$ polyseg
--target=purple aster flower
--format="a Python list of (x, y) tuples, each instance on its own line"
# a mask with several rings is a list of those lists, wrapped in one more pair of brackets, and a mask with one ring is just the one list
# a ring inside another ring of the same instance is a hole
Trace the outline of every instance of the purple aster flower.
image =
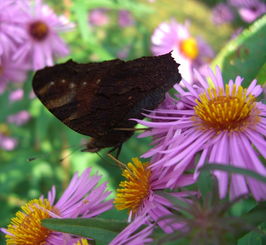
[(26, 123), (30, 120), (31, 116), (30, 115), (26, 110), (23, 110), (15, 114), (11, 115), (8, 116), (7, 120), (10, 124), (11, 123), (15, 124), (19, 126), (22, 125)]
[[(55, 202), (56, 191), (54, 186), (48, 194), (48, 199), (42, 198), (32, 200), (21, 207), (22, 211), (18, 211), (15, 217), (11, 219), (11, 223), (9, 224), (7, 229), (1, 229), (1, 231), (5, 233), (6, 239), (8, 244), (48, 244), (53, 245), (64, 244), (71, 245), (78, 240), (70, 235), (53, 231), (41, 226), (41, 220), (48, 218), (78, 218), (76, 217), (88, 218), (96, 216), (106, 211), (112, 207), (112, 200), (103, 201), (109, 196), (110, 192), (106, 191), (106, 183), (99, 185), (98, 184), (102, 177), (95, 175), (90, 177), (91, 169), (87, 168), (80, 176), (76, 173), (65, 191), (59, 200)], [(25, 222), (27, 222), (27, 226), (25, 226)]]
[[(156, 172), (159, 168), (161, 178), (167, 178), (167, 186), (171, 188), (177, 187), (176, 183), (185, 171), (189, 168), (196, 166), (194, 177), (196, 180), (199, 168), (205, 163), (217, 163), (245, 168), (257, 172), (262, 175), (266, 175), (266, 169), (260, 159), (266, 156), (266, 106), (260, 102), (256, 102), (256, 97), (262, 93), (262, 87), (256, 84), (256, 80), (252, 81), (247, 89), (243, 88), (241, 85), (243, 78), (237, 76), (235, 81), (231, 80), (225, 85), (219, 68), (217, 66), (216, 75), (209, 69), (208, 73), (213, 83), (211, 86), (196, 70), (195, 73), (199, 82), (192, 86), (184, 80), (185, 90), (178, 83), (175, 87), (179, 94), (177, 95), (178, 101), (172, 98), (167, 98), (167, 108), (161, 107), (148, 116), (154, 121), (150, 122), (137, 120), (138, 122), (151, 128), (152, 130), (145, 132), (143, 136), (154, 136), (154, 147), (142, 157), (152, 157), (151, 164), (151, 171)], [(266, 185), (255, 179), (237, 174), (232, 175), (230, 181), (227, 173), (219, 171), (214, 171), (214, 175), (218, 178), (220, 197), (224, 198), (227, 193), (228, 185), (230, 188), (230, 196), (233, 199), (243, 194), (251, 193), (256, 200), (261, 200), (266, 198)]]
[(266, 13), (266, 4), (262, 2), (259, 0), (229, 0), (229, 3), (233, 6), (237, 8), (240, 15), (243, 20), (249, 23), (254, 21), (255, 20), (263, 14)]
[[(160, 178), (161, 170), (155, 172), (150, 170), (148, 163), (142, 163), (137, 158), (133, 158), (132, 163), (128, 163), (122, 174), (127, 179), (120, 183), (114, 203), (118, 210), (128, 210), (129, 214), (129, 220), (131, 220), (141, 216), (147, 216), (151, 220), (155, 221), (165, 232), (169, 233), (174, 230), (183, 228), (183, 224), (179, 223), (173, 223), (168, 219), (160, 220), (164, 217), (171, 214), (170, 210), (174, 208), (174, 205), (161, 194), (160, 195), (160, 190), (165, 189), (168, 177)], [(179, 178), (177, 186), (182, 187), (192, 184), (193, 182), (193, 175), (183, 175)], [(175, 193), (171, 193), (172, 196), (176, 198), (184, 199), (193, 193), (186, 191)]]
[[(15, 51), (18, 44), (22, 43), (25, 37), (25, 34), (23, 29), (21, 25), (19, 25), (20, 21), (20, 17), (21, 15), (20, 10), (16, 4), (16, 1), (12, 0), (3, 0), (5, 1), (0, 1), (0, 10), (1, 8), (0, 15), (0, 56), (4, 54), (10, 54), (10, 53)], [(13, 17), (16, 16), (16, 18)]]
[(176, 62), (180, 64), (179, 70), (183, 78), (190, 83), (193, 82), (193, 78), (192, 69), (193, 67), (197, 68), (207, 62), (208, 63), (214, 55), (214, 53), (209, 45), (208, 45), (201, 39), (197, 39), (191, 36), (186, 25), (180, 24), (174, 20), (172, 20), (168, 23), (164, 22), (159, 25), (154, 32), (151, 38), (152, 45), (151, 49), (154, 55), (161, 55), (169, 52), (173, 50), (172, 55), (175, 58)]
[(24, 42), (20, 45), (13, 56), (14, 60), (20, 60), (30, 62), (34, 70), (40, 69), (46, 66), (50, 66), (54, 64), (54, 57), (67, 55), (69, 51), (67, 46), (62, 39), (58, 36), (58, 32), (67, 30), (73, 27), (73, 25), (66, 22), (66, 18), (56, 16), (56, 14), (47, 6), (42, 4), (42, 0), (34, 0), (34, 6), (30, 6), (28, 1), (22, 1), (18, 3), (21, 9), (21, 14), (20, 19), (26, 34)]
[(20, 62), (11, 60), (10, 57), (5, 54), (4, 53), (1, 57), (0, 55), (0, 93), (1, 93), (5, 90), (6, 86), (9, 82), (22, 82), (26, 79), (27, 71), (29, 67), (27, 64)]
[(15, 149), (17, 145), (17, 140), (11, 137), (5, 135), (1, 133), (0, 134), (0, 148), (7, 151), (11, 151)]
[(103, 26), (107, 24), (108, 24), (109, 20), (108, 13), (107, 15), (108, 10), (103, 8), (98, 8), (90, 11), (89, 16), (89, 23), (94, 26)]
[(118, 14), (118, 22), (121, 27), (125, 27), (132, 26), (134, 24), (134, 20), (132, 15), (130, 11), (124, 10), (120, 10)]
[(109, 244), (110, 245), (141, 245), (148, 244), (152, 242), (152, 239), (150, 238), (149, 237), (153, 231), (154, 225), (150, 224), (145, 228), (140, 231), (136, 232), (141, 226), (147, 223), (148, 223), (147, 217), (143, 216), (139, 216), (113, 239)]
[(219, 3), (213, 8), (212, 13), (212, 19), (214, 23), (214, 24), (218, 25), (231, 22), (234, 18), (234, 14), (232, 8), (228, 5), (225, 3)]
[(9, 100), (12, 102), (18, 101), (22, 99), (24, 95), (24, 93), (23, 89), (19, 89), (12, 91), (9, 95)]

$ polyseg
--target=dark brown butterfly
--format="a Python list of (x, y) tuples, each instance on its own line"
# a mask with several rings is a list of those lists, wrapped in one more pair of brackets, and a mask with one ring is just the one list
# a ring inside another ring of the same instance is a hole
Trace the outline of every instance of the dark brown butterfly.
[(70, 60), (64, 64), (60, 64), (37, 71), (33, 79), (33, 90), (37, 96), (48, 109), (52, 113), (60, 120), (69, 127), (79, 133), (92, 137), (86, 147), (86, 151), (92, 152), (96, 152), (103, 148), (108, 147), (119, 148), (133, 133), (133, 131), (118, 130), (122, 128), (134, 128), (136, 122), (128, 119), (135, 118), (141, 119), (145, 117), (142, 114), (144, 109), (150, 110), (155, 109), (164, 98), (166, 92), (176, 83), (180, 81), (181, 77), (178, 71), (178, 65), (171, 56), (171, 53), (155, 57), (144, 57), (126, 62), (118, 59), (95, 63), (79, 64)]

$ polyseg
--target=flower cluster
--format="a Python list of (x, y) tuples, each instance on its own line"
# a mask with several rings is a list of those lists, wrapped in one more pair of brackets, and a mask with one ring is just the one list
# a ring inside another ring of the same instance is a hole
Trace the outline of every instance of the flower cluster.
[(254, 21), (266, 12), (266, 3), (260, 0), (228, 0), (227, 3), (220, 3), (218, 4), (214, 7), (212, 17), (213, 15), (213, 22), (216, 24), (222, 24), (230, 22), (234, 20), (235, 16), (234, 12), (237, 11), (239, 15), (244, 22), (250, 23)]
[[(109, 14), (110, 10), (106, 8), (95, 8), (90, 11), (88, 16), (89, 22), (90, 25), (100, 27), (98, 26), (103, 26), (107, 25), (110, 21), (110, 17)], [(130, 26), (132, 26), (134, 23), (134, 19), (130, 11), (122, 9), (118, 11), (117, 20), (118, 25), (123, 28)]]

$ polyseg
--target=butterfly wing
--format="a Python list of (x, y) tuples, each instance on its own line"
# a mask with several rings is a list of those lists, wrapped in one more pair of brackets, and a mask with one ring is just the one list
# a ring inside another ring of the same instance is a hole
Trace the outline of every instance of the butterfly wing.
[(125, 133), (114, 131), (113, 128), (128, 128), (133, 127), (136, 123), (128, 119), (133, 118), (143, 118), (142, 113), (144, 109), (154, 109), (163, 99), (165, 94), (175, 83), (180, 81), (181, 78), (178, 72), (178, 65), (169, 54), (153, 57), (144, 57), (130, 61), (113, 60), (97, 63), (79, 64), (72, 61), (46, 68), (37, 72), (34, 77), (33, 82), (33, 89), (37, 96), (48, 109), (60, 120), (72, 129), (82, 134), (90, 136), (103, 142), (101, 143), (112, 147), (113, 142), (122, 141), (133, 133)]
[(96, 119), (94, 115), (98, 109), (105, 109), (101, 107), (108, 107), (109, 103), (104, 103), (109, 100), (103, 97), (100, 105), (94, 105), (95, 97), (99, 88), (102, 77), (111, 70), (119, 63), (123, 61), (115, 60), (98, 63), (79, 64), (71, 60), (63, 64), (59, 64), (52, 67), (47, 67), (36, 72), (33, 79), (33, 89), (36, 95), (49, 111), (57, 117), (61, 121), (76, 132), (93, 137), (103, 134), (99, 131), (99, 127), (95, 128), (92, 125)]

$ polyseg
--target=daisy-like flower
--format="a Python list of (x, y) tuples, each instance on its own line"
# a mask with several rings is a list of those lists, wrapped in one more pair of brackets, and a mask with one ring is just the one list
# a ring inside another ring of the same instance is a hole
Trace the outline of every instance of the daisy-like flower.
[(154, 55), (161, 55), (173, 51), (172, 55), (176, 61), (179, 65), (180, 63), (179, 70), (183, 78), (187, 81), (191, 83), (193, 82), (192, 75), (192, 68), (198, 68), (208, 62), (214, 57), (214, 53), (210, 46), (200, 38), (195, 38), (190, 34), (188, 30), (187, 25), (180, 24), (174, 20), (171, 20), (169, 23), (165, 22), (161, 23), (156, 29), (153, 34), (151, 38), (152, 45), (151, 49)]
[(24, 42), (20, 45), (13, 57), (14, 60), (21, 60), (30, 62), (33, 69), (35, 70), (43, 68), (45, 66), (49, 66), (53, 65), (54, 61), (54, 57), (67, 55), (69, 52), (68, 48), (64, 41), (58, 36), (58, 33), (72, 28), (73, 24), (69, 23), (66, 18), (57, 16), (47, 5), (42, 4), (42, 0), (35, 0), (33, 6), (29, 5), (29, 2), (25, 1), (17, 2), (22, 12), (21, 19), (21, 23), (25, 31), (25, 38)]
[(88, 218), (96, 216), (112, 207), (112, 200), (103, 201), (109, 196), (110, 192), (106, 191), (106, 182), (98, 186), (101, 177), (96, 175), (90, 177), (91, 169), (87, 168), (80, 177), (76, 172), (73, 177), (69, 185), (59, 200), (55, 202), (56, 191), (54, 186), (48, 194), (48, 198), (42, 198), (32, 200), (21, 207), (22, 211), (18, 211), (15, 217), (11, 219), (11, 223), (9, 224), (7, 229), (1, 229), (6, 235), (6, 240), (7, 244), (25, 245), (26, 244), (52, 244), (56, 245), (61, 244), (73, 244), (78, 240), (70, 236), (71, 235), (53, 231), (41, 226), (41, 220), (49, 218), (78, 218), (76, 217)]
[(132, 15), (130, 11), (126, 10), (120, 10), (118, 14), (118, 22), (120, 26), (121, 27), (125, 27), (132, 26), (134, 24), (134, 20)]
[[(170, 209), (175, 206), (161, 194), (159, 191), (165, 189), (168, 177), (160, 178), (161, 173), (160, 171), (156, 172), (152, 171), (149, 167), (149, 163), (143, 163), (137, 158), (133, 158), (132, 163), (128, 163), (122, 174), (127, 179), (120, 183), (114, 203), (118, 210), (128, 210), (129, 214), (129, 220), (131, 220), (141, 216), (148, 216), (150, 220), (156, 221), (163, 230), (168, 233), (176, 229), (182, 228), (182, 224), (178, 223), (172, 224), (170, 220), (160, 220), (161, 218), (171, 214)], [(178, 181), (177, 187), (183, 187), (193, 183), (193, 179), (191, 175), (182, 175)], [(191, 194), (190, 192), (182, 191), (170, 194), (177, 198), (185, 198)]]
[(13, 91), (9, 94), (9, 101), (12, 102), (18, 101), (22, 99), (23, 99), (24, 94), (24, 90), (22, 89), (18, 89)]
[[(198, 169), (205, 163), (217, 163), (245, 168), (266, 175), (266, 169), (260, 158), (266, 157), (266, 106), (260, 102), (256, 102), (256, 97), (262, 93), (262, 87), (256, 84), (256, 80), (252, 81), (247, 90), (240, 85), (244, 79), (238, 76), (235, 81), (231, 80), (225, 85), (219, 68), (217, 66), (215, 75), (210, 68), (208, 72), (213, 83), (210, 85), (196, 70), (195, 73), (199, 82), (193, 86), (184, 81), (186, 88), (184, 89), (178, 84), (174, 86), (178, 93), (178, 101), (168, 98), (166, 108), (161, 107), (148, 116), (154, 121), (150, 122), (137, 120), (138, 122), (151, 128), (151, 130), (146, 132), (144, 136), (150, 135), (154, 137), (154, 147), (142, 157), (153, 157), (151, 166), (151, 170), (155, 172), (159, 169), (164, 169), (160, 174), (162, 179), (168, 177), (167, 186), (174, 189), (184, 171), (189, 167), (196, 166), (194, 177), (196, 179), (198, 175)], [(233, 174), (230, 179), (227, 173), (219, 171), (213, 171), (219, 182), (219, 192), (222, 199), (227, 194), (228, 186), (230, 186), (230, 196), (233, 199), (243, 194), (251, 193), (256, 200), (261, 200), (266, 198), (266, 185), (255, 179), (237, 174)]]
[(109, 9), (101, 8), (95, 8), (97, 9), (92, 9), (89, 14), (89, 23), (94, 26), (103, 26), (109, 23), (108, 10)]
[(22, 82), (26, 79), (27, 71), (29, 67), (27, 64), (20, 62), (11, 60), (10, 56), (6, 55), (8, 54), (4, 54), (1, 56), (0, 54), (0, 94), (4, 92), (6, 87), (8, 83), (13, 82)]
[[(22, 43), (25, 37), (25, 35), (24, 31), (22, 27), (19, 23), (20, 23), (21, 12), (16, 4), (14, 0), (3, 0), (5, 1), (0, 1), (0, 10), (1, 8), (0, 15), (0, 55), (7, 54), (9, 54), (15, 50), (18, 44)], [(13, 17), (16, 16), (16, 18)]]
[(263, 2), (259, 0), (229, 0), (229, 2), (230, 4), (238, 9), (239, 14), (244, 21), (249, 23), (252, 22), (258, 18), (265, 13), (266, 13), (266, 4)]
[(7, 151), (11, 151), (14, 150), (17, 145), (17, 140), (11, 137), (5, 135), (1, 133), (0, 134), (0, 148)]
[(30, 120), (31, 117), (28, 111), (24, 110), (20, 111), (18, 113), (14, 114), (8, 116), (7, 121), (10, 123), (17, 124), (15, 125), (20, 126), (26, 123)]
[(212, 13), (212, 19), (214, 23), (214, 24), (218, 25), (226, 23), (233, 21), (234, 17), (234, 15), (233, 11), (231, 7), (225, 3), (219, 3), (213, 8)]

